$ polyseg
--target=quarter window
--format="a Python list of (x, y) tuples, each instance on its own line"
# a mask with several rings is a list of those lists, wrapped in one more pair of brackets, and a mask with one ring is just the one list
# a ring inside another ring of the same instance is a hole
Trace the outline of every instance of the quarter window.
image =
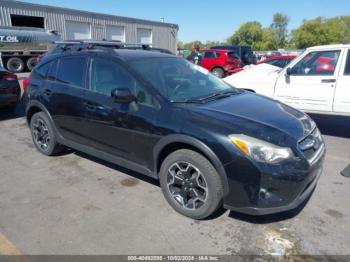
[(340, 53), (339, 49), (334, 51), (329, 51), (311, 52), (307, 55), (292, 68), (291, 75), (333, 75), (335, 71), (337, 63), (339, 58)]
[(84, 87), (84, 76), (86, 65), (86, 59), (83, 57), (65, 57), (60, 59), (60, 61), (57, 73), (57, 78), (56, 80), (65, 84), (72, 85), (78, 87)]
[(350, 75), (350, 50), (348, 50), (347, 58), (346, 62), (345, 67), (344, 75)]
[(118, 64), (113, 62), (102, 59), (94, 59), (92, 62), (91, 67), (90, 86), (90, 90), (103, 94), (110, 97), (112, 89), (121, 88), (128, 88), (135, 96), (139, 104), (146, 104), (151, 105), (152, 101), (151, 97), (143, 88), (133, 76), (127, 71)]

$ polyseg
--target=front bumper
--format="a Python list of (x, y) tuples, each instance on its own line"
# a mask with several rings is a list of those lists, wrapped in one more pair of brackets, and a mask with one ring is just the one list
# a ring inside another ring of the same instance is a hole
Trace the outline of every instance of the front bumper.
[[(323, 165), (325, 153), (324, 147), (317, 160), (307, 169), (301, 164), (281, 166), (272, 169), (267, 167), (260, 169), (250, 168), (246, 174), (240, 175), (234, 175), (228, 176), (229, 189), (229, 193), (224, 199), (224, 207), (231, 210), (251, 215), (264, 215), (283, 212), (294, 209), (304, 203), (311, 195), (315, 188), (323, 170)], [(225, 167), (226, 173), (232, 172), (235, 167), (235, 162)]]

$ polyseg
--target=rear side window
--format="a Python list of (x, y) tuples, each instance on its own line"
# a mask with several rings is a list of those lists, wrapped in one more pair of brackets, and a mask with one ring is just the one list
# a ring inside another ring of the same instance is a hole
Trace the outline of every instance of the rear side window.
[(56, 80), (62, 83), (75, 86), (78, 87), (84, 87), (84, 78), (86, 66), (86, 58), (82, 57), (65, 57), (60, 59), (59, 65), (58, 67)]
[(51, 64), (50, 62), (44, 64), (39, 66), (39, 67), (34, 70), (35, 75), (41, 78), (45, 79), (50, 68)]
[(205, 58), (216, 58), (216, 52), (205, 52), (204, 57)]
[(345, 63), (345, 68), (344, 75), (350, 75), (350, 50), (348, 50), (346, 64)]
[(58, 60), (55, 60), (55, 61), (51, 63), (51, 66), (48, 72), (47, 77), (48, 80), (54, 80), (52, 81), (56, 80), (57, 66)]

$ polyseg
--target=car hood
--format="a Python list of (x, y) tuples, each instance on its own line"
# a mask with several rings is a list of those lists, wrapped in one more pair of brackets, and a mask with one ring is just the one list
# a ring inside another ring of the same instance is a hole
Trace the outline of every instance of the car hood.
[(289, 106), (266, 97), (249, 92), (243, 92), (243, 93), (203, 104), (199, 105), (191, 105), (191, 113), (203, 115), (202, 119), (208, 123), (207, 126), (211, 126), (211, 128), (217, 128), (221, 127), (225, 129), (227, 133), (236, 134), (241, 133), (265, 140), (280, 145), (290, 144), (291, 140), (297, 142), (311, 132), (316, 124), (305, 114)]
[(281, 68), (268, 64), (264, 64), (254, 65), (246, 67), (241, 71), (234, 74), (223, 79), (224, 81), (233, 86), (240, 88), (249, 88), (250, 85), (254, 86), (257, 84), (261, 85), (262, 84), (268, 84), (272, 86), (274, 85), (278, 77)]

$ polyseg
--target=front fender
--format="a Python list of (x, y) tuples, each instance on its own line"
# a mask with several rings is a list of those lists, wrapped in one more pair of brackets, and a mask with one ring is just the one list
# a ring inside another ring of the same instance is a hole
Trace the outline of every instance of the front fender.
[(174, 135), (169, 135), (160, 139), (154, 148), (153, 152), (154, 162), (154, 171), (158, 174), (157, 165), (159, 157), (163, 149), (169, 145), (177, 143), (183, 143), (191, 146), (195, 148), (199, 151), (206, 157), (208, 158), (210, 162), (214, 165), (220, 177), (223, 184), (224, 192), (224, 196), (226, 196), (228, 192), (228, 185), (227, 176), (224, 167), (221, 162), (217, 156), (206, 144), (199, 140), (190, 136), (181, 134), (172, 134)]

